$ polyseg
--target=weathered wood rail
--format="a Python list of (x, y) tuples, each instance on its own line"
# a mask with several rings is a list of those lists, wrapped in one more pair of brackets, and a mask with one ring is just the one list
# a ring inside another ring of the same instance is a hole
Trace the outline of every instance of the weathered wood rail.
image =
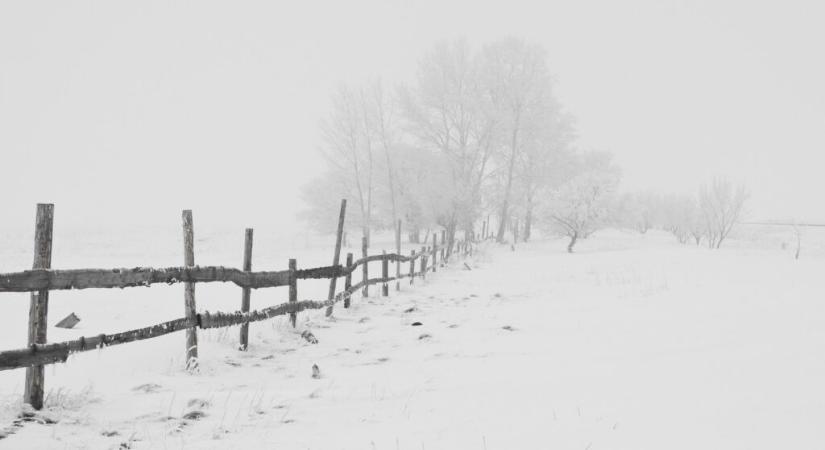
[[(407, 256), (400, 254), (400, 221), (395, 229), (396, 253), (369, 254), (366, 239), (362, 243), (362, 258), (353, 261), (353, 253), (346, 254), (346, 264), (338, 265), (346, 203), (342, 201), (333, 265), (298, 269), (296, 259), (289, 259), (289, 269), (277, 271), (251, 271), (252, 229), (247, 229), (244, 247), (244, 269), (219, 266), (194, 266), (193, 229), (190, 211), (184, 211), (185, 266), (160, 268), (144, 267), (129, 268), (56, 270), (50, 268), (52, 205), (38, 205), (37, 236), (40, 259), (35, 259), (34, 269), (0, 275), (0, 293), (33, 293), (29, 322), (30, 336), (28, 347), (0, 352), (0, 370), (27, 368), (27, 389), (24, 400), (36, 409), (43, 407), (43, 365), (65, 362), (71, 354), (153, 338), (181, 331), (187, 331), (187, 369), (197, 368), (197, 330), (241, 325), (239, 350), (246, 350), (248, 343), (248, 324), (286, 315), (295, 327), (297, 312), (326, 308), (329, 315), (336, 303), (343, 301), (345, 309), (350, 307), (352, 295), (361, 290), (364, 297), (368, 296), (368, 286), (381, 284), (382, 296), (388, 296), (390, 281), (397, 281), (396, 289), (400, 289), (400, 280), (408, 277), (412, 285), (415, 278), (425, 278), (427, 272), (435, 272), (438, 265), (445, 266), (451, 255), (472, 256), (474, 243), (473, 239), (447, 242), (443, 232), (440, 244), (435, 233), (433, 244)], [(105, 289), (140, 287), (161, 284), (185, 283), (185, 317), (142, 328), (111, 334), (101, 334), (58, 343), (46, 343), (46, 329), (48, 292), (56, 290)], [(196, 312), (194, 284), (214, 282), (233, 283), (242, 288), (241, 310), (234, 312)], [(249, 312), (250, 289), (289, 286), (288, 302)], [(297, 300), (297, 281), (306, 279), (331, 279), (328, 300)], [(381, 277), (369, 278), (368, 265), (372, 262), (381, 262)], [(345, 276), (344, 289), (336, 294), (334, 281)], [(388, 267), (390, 262), (395, 262), (396, 274), (390, 277)], [(360, 271), (362, 280), (353, 284), (352, 277)], [(409, 263), (409, 270), (400, 270), (403, 262)]]
[[(104, 269), (83, 269), (61, 270), (36, 269), (13, 273), (0, 274), (0, 292), (34, 292), (44, 290), (73, 290), (97, 288), (122, 288), (189, 282), (198, 283), (221, 282), (232, 282), (240, 287), (255, 289), (289, 285), (290, 270), (254, 272), (220, 266), (151, 268), (147, 267)], [(340, 265), (296, 270), (296, 279), (327, 279), (344, 276), (352, 272), (362, 264), (381, 261), (397, 262), (407, 262), (417, 258), (392, 253), (384, 255), (379, 254), (356, 260), (350, 268)]]

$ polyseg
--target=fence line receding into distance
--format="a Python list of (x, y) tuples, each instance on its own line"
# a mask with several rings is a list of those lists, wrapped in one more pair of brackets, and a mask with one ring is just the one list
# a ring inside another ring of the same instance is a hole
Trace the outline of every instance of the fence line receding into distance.
[[(473, 253), (474, 239), (469, 235), (466, 240), (445, 242), (446, 235), (442, 233), (440, 245), (434, 233), (432, 245), (406, 256), (400, 253), (400, 220), (394, 230), (396, 253), (368, 254), (367, 239), (362, 241), (362, 258), (353, 261), (353, 253), (347, 253), (345, 265), (339, 265), (342, 231), (345, 218), (346, 200), (342, 200), (332, 266), (297, 269), (296, 259), (290, 259), (287, 271), (251, 271), (252, 229), (246, 229), (243, 269), (218, 266), (196, 266), (194, 260), (192, 211), (183, 211), (184, 253), (184, 266), (161, 268), (142, 267), (132, 268), (51, 270), (52, 229), (54, 209), (52, 204), (39, 204), (37, 209), (34, 264), (31, 270), (0, 275), (0, 292), (31, 292), (28, 347), (0, 352), (0, 371), (26, 367), (24, 402), (37, 409), (42, 409), (44, 388), (44, 365), (67, 361), (70, 354), (152, 338), (186, 330), (186, 365), (190, 370), (197, 366), (197, 330), (241, 325), (239, 350), (246, 350), (248, 343), (248, 324), (287, 314), (295, 327), (297, 313), (305, 310), (326, 308), (329, 315), (336, 303), (343, 301), (345, 309), (349, 307), (352, 294), (360, 291), (366, 298), (369, 285), (382, 284), (382, 296), (388, 296), (390, 281), (397, 281), (396, 289), (400, 289), (400, 279), (409, 278), (411, 285), (416, 277), (424, 278), (428, 271), (435, 271), (439, 262), (443, 266), (453, 253), (465, 257)], [(185, 287), (184, 302), (184, 317), (147, 327), (111, 334), (102, 334), (56, 343), (46, 343), (48, 296), (50, 291), (101, 288), (124, 288), (157, 284), (183, 283)], [(235, 312), (196, 312), (195, 284), (210, 282), (231, 282), (242, 288), (241, 310)], [(248, 310), (251, 289), (289, 286), (288, 302), (254, 311)], [(302, 279), (331, 279), (328, 299), (297, 301), (297, 281)], [(382, 277), (369, 278), (368, 262), (382, 262)], [(345, 276), (344, 290), (335, 293), (335, 280)], [(352, 276), (360, 266), (362, 270), (362, 281), (352, 284)], [(390, 262), (396, 262), (395, 276), (390, 277), (388, 268)], [(409, 262), (409, 270), (401, 271), (402, 262)], [(416, 260), (421, 263), (416, 271)]]

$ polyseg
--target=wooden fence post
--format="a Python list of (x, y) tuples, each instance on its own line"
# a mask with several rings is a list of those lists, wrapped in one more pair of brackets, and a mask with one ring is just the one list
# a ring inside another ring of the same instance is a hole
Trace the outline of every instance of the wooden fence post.
[(433, 233), (433, 241), (432, 252), (433, 256), (432, 265), (433, 272), (436, 272), (438, 257), (437, 259), (438, 254), (437, 237), (437, 233)]
[[(187, 268), (195, 266), (194, 249), (194, 238), (192, 212), (191, 210), (183, 210), (182, 215), (184, 246), (184, 266)], [(186, 366), (187, 370), (196, 370), (198, 365), (197, 330), (196, 326), (186, 329)], [(185, 302), (185, 318), (195, 321), (196, 317), (195, 283), (191, 282), (186, 282), (184, 286)]]
[(382, 286), (382, 294), (384, 297), (388, 296), (389, 287), (387, 280), (389, 277), (389, 262), (387, 258), (386, 251), (382, 251), (383, 256), (381, 261), (382, 263), (382, 277), (383, 281)]
[[(289, 294), (288, 302), (297, 302), (297, 263), (296, 259), (289, 259), (288, 263), (289, 277), (288, 275), (289, 283)], [(294, 329), (297, 323), (297, 312), (290, 312), (290, 322)]]
[[(352, 277), (353, 253), (349, 252), (351, 253), (347, 253), (346, 262), (346, 267), (347, 273), (345, 277), (345, 284), (344, 288), (347, 292), (351, 289), (352, 283)], [(351, 294), (347, 293), (344, 298), (344, 308), (350, 308), (350, 300)]]
[[(401, 254), (401, 229), (402, 221), (399, 219), (397, 222), (396, 233), (395, 237), (396, 249), (396, 253), (400, 258)], [(400, 259), (396, 259), (396, 291), (400, 291), (400, 286), (401, 270), (400, 266), (401, 264)]]
[(420, 255), (421, 257), (421, 278), (424, 279), (426, 278), (427, 268), (427, 248), (424, 246), (422, 246)]
[(416, 254), (415, 250), (411, 250), (410, 255), (410, 265), (409, 269), (410, 285), (414, 285), (415, 271), (415, 258)]
[[(362, 265), (362, 277), (364, 285), (362, 293), (362, 297), (368, 297), (368, 262), (365, 261)], [(365, 235), (362, 239), (362, 257), (367, 259), (368, 253), (368, 245), (367, 238)]]
[(446, 251), (446, 230), (442, 230), (441, 235), (441, 243), (440, 256), (442, 268), (445, 265), (447, 252)]
[[(245, 230), (245, 235), (243, 261), (243, 270), (249, 273), (252, 269), (252, 258), (253, 236), (253, 229), (249, 228)], [(239, 347), (241, 351), (246, 351), (248, 347), (249, 323), (243, 323), (240, 328), (240, 343)], [(251, 288), (242, 288), (242, 297), (241, 312), (250, 312), (250, 306)]]
[(488, 222), (484, 221), (482, 223), (482, 237), (486, 235), (487, 223)]
[(493, 230), (492, 232), (493, 226), (492, 228), (490, 220), (490, 216), (489, 213), (486, 220), (487, 222), (487, 236), (484, 237), (487, 239), (492, 238), (493, 234)]
[[(346, 199), (342, 199), (340, 208), (339, 217), (333, 261), (333, 266), (338, 266), (339, 263), (345, 217), (346, 207)], [(337, 276), (334, 276), (330, 279), (330, 283), (328, 295), (328, 300), (332, 300), (335, 296)], [(325, 316), (328, 317), (332, 315), (333, 311), (333, 305), (331, 305), (326, 308)]]
[(518, 241), (518, 236), (519, 220), (517, 217), (513, 225), (513, 244), (516, 244)]
[[(49, 269), (51, 265), (54, 208), (54, 204), (37, 204), (34, 245), (33, 269)], [(47, 325), (49, 290), (31, 292), (28, 328), (28, 343), (30, 347), (36, 344), (45, 344), (47, 340)], [(36, 410), (42, 409), (44, 397), (44, 365), (37, 365), (26, 368), (24, 391), (24, 403), (28, 403)]]

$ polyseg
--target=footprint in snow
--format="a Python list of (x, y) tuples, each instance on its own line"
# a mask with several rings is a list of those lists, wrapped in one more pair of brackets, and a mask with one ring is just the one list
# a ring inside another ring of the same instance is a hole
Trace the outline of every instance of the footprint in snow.
[(135, 387), (131, 390), (138, 392), (149, 393), (154, 393), (159, 391), (163, 388), (161, 385), (154, 383), (147, 383)]

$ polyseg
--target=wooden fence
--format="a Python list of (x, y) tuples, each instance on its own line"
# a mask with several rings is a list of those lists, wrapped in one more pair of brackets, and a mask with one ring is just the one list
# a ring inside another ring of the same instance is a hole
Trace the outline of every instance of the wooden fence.
[[(290, 259), (287, 271), (251, 271), (253, 229), (246, 229), (243, 269), (218, 266), (198, 266), (194, 264), (193, 225), (191, 210), (183, 211), (184, 252), (184, 266), (157, 268), (52, 270), (51, 263), (53, 204), (39, 204), (37, 210), (34, 263), (32, 270), (14, 273), (0, 274), (0, 292), (31, 292), (28, 347), (0, 352), (0, 370), (26, 368), (24, 401), (37, 409), (43, 408), (44, 365), (66, 361), (70, 354), (152, 338), (186, 330), (186, 365), (189, 370), (197, 366), (197, 330), (241, 325), (239, 350), (246, 350), (248, 343), (248, 324), (288, 314), (294, 328), (298, 313), (305, 310), (327, 308), (326, 314), (331, 315), (334, 304), (343, 301), (345, 309), (349, 307), (352, 295), (361, 290), (364, 297), (369, 296), (369, 286), (381, 284), (383, 297), (389, 295), (389, 283), (396, 280), (396, 290), (400, 289), (400, 279), (408, 278), (411, 285), (416, 277), (424, 278), (429, 271), (435, 272), (439, 264), (444, 265), (452, 255), (467, 256), (473, 253), (472, 240), (445, 242), (444, 232), (439, 245), (437, 233), (433, 235), (433, 245), (402, 255), (400, 251), (400, 220), (396, 229), (396, 253), (369, 255), (365, 237), (362, 242), (362, 257), (354, 261), (352, 253), (347, 254), (345, 264), (339, 265), (346, 202), (342, 200), (333, 263), (329, 266), (298, 269), (296, 259)], [(101, 334), (58, 343), (46, 343), (48, 299), (49, 291), (100, 288), (124, 288), (157, 284), (184, 283), (184, 317), (147, 327), (111, 334)], [(242, 288), (241, 310), (234, 312), (196, 312), (195, 283), (230, 282)], [(288, 302), (250, 312), (250, 289), (289, 286)], [(303, 279), (330, 279), (328, 299), (298, 301), (297, 281)], [(379, 262), (383, 268), (380, 275), (370, 279), (368, 262)], [(343, 290), (336, 292), (336, 279), (345, 277)], [(355, 285), (352, 278), (360, 266), (362, 277)], [(395, 276), (390, 276), (389, 265), (395, 262)]]

